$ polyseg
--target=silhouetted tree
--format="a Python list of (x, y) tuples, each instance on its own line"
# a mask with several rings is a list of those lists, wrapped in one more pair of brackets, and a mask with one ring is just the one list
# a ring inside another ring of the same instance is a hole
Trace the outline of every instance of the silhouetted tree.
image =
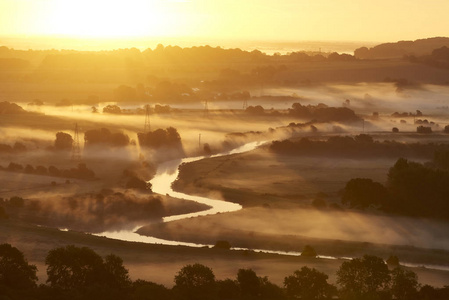
[(129, 189), (135, 189), (146, 190), (151, 191), (151, 183), (145, 181), (133, 175), (133, 176), (130, 177), (126, 183), (126, 188)]
[(112, 287), (117, 290), (122, 291), (122, 293), (127, 291), (131, 286), (131, 281), (129, 277), (128, 271), (123, 265), (123, 259), (113, 254), (111, 254), (106, 256), (104, 262), (105, 274), (105, 278), (104, 278), (106, 285)]
[(182, 268), (174, 278), (175, 283), (173, 290), (177, 296), (183, 299), (194, 300), (213, 299), (217, 299), (217, 288), (215, 280), (215, 276), (210, 268), (201, 264), (196, 263), (192, 265), (188, 265)]
[(317, 256), (317, 252), (316, 251), (313, 247), (309, 245), (305, 245), (303, 251), (301, 252), (301, 256), (308, 257), (315, 257)]
[(103, 113), (116, 114), (121, 114), (122, 112), (121, 108), (119, 106), (115, 105), (107, 105), (107, 106), (103, 108)]
[(69, 245), (67, 246), (50, 250), (45, 260), (45, 264), (47, 265), (47, 282), (53, 287), (57, 287), (66, 290), (75, 289), (80, 290), (92, 285), (99, 284), (104, 276), (105, 272), (102, 258), (90, 248), (84, 247), (80, 248), (73, 245)]
[(401, 158), (395, 164), (389, 171), (387, 185), (391, 196), (386, 206), (389, 211), (395, 212), (408, 215), (449, 219), (449, 202), (446, 200), (449, 199), (449, 174), (448, 170), (430, 168), (418, 163)]
[(404, 269), (400, 267), (396, 267), (391, 273), (391, 280), (392, 284), (391, 287), (391, 292), (395, 299), (402, 300), (412, 300), (416, 299), (418, 291), (418, 278), (416, 274), (412, 271)]
[(342, 203), (354, 208), (366, 208), (373, 205), (378, 206), (386, 202), (388, 197), (388, 191), (383, 185), (368, 178), (356, 178), (350, 180), (346, 185), (344, 189), (343, 194), (341, 199)]
[(429, 134), (432, 133), (432, 129), (433, 128), (424, 126), (421, 126), (417, 127), (417, 133)]
[(397, 267), (399, 266), (399, 258), (397, 256), (393, 255), (391, 255), (386, 261), (387, 265)]
[(113, 133), (107, 128), (103, 128), (99, 129), (92, 129), (85, 132), (84, 137), (85, 142), (87, 146), (99, 145), (106, 146), (116, 146), (121, 147), (129, 145), (130, 140), (128, 135), (121, 132)]
[(167, 289), (165, 286), (155, 283), (139, 279), (132, 283), (132, 287), (131, 300), (168, 300), (173, 298), (171, 290)]
[(381, 258), (369, 255), (365, 255), (361, 258), (356, 258), (343, 263), (337, 272), (337, 282), (341, 287), (341, 299), (375, 299), (387, 291), (388, 285), (390, 281), (390, 277), (388, 267)]
[(327, 282), (328, 276), (325, 274), (316, 270), (315, 268), (311, 269), (305, 266), (300, 269), (302, 270), (297, 270), (293, 273), (294, 274), (284, 278), (284, 286), (286, 289), (287, 295), (292, 299), (305, 299), (309, 300), (318, 299), (331, 299), (337, 292), (336, 288)]
[(444, 128), (443, 132), (445, 133), (449, 133), (449, 125), (446, 125)]
[(0, 244), (0, 284), (10, 288), (17, 289), (28, 289), (36, 287), (37, 278), (36, 273), (37, 269), (35, 265), (29, 265), (22, 252), (9, 244)]
[(259, 277), (260, 283), (261, 281), (260, 288), (260, 299), (263, 300), (274, 300), (272, 299), (280, 300), (284, 300), (286, 297), (283, 289), (277, 285), (273, 283), (268, 280), (268, 277), (264, 276), (266, 277)]
[(261, 293), (261, 283), (259, 278), (256, 274), (252, 269), (239, 269), (237, 275), (237, 280), (239, 284), (240, 288), (241, 296), (245, 299), (255, 299), (259, 297)]
[(239, 283), (234, 280), (228, 279), (224, 279), (226, 280), (217, 280), (218, 299), (223, 300), (227, 300), (238, 299), (240, 295), (240, 289), (238, 284)]
[(169, 147), (180, 148), (181, 146), (181, 139), (179, 134), (175, 128), (170, 127), (165, 130), (163, 129), (158, 129), (154, 131), (145, 133), (138, 133), (138, 137), (140, 145), (148, 147), (157, 148), (165, 146), (165, 147)]
[(223, 249), (229, 250), (231, 248), (231, 244), (228, 242), (230, 241), (220, 240), (215, 243), (214, 248)]
[(252, 115), (263, 115), (265, 112), (264, 108), (262, 106), (258, 105), (256, 106), (250, 106), (246, 108), (245, 112)]
[(56, 135), (56, 139), (54, 143), (54, 146), (56, 150), (70, 150), (72, 147), (73, 139), (71, 135), (63, 132), (58, 132)]

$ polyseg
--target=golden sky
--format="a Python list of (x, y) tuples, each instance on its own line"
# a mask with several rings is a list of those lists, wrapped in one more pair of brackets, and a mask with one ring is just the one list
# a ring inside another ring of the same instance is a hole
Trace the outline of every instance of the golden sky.
[(167, 37), (201, 37), (219, 39), (269, 40), (290, 41), (321, 40), (370, 41), (382, 42), (414, 39), (449, 35), (449, 0), (370, 0), (201, 0), (0, 0), (0, 36), (23, 35), (54, 35), (70, 37), (110, 38)]

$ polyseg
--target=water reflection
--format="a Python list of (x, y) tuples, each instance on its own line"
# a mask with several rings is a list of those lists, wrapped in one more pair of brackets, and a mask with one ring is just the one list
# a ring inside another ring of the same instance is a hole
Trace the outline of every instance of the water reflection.
[[(172, 184), (178, 176), (179, 172), (178, 168), (183, 163), (188, 163), (200, 160), (206, 158), (206, 156), (200, 156), (181, 159), (179, 159), (166, 162), (160, 165), (155, 176), (150, 182), (152, 185), (152, 189), (155, 193), (172, 196), (171, 197), (193, 201), (209, 206), (210, 208), (203, 211), (192, 213), (168, 216), (163, 218), (163, 222), (167, 222), (177, 220), (220, 213), (236, 211), (242, 208), (239, 204), (204, 197), (188, 195), (183, 193), (173, 191)], [(136, 232), (139, 228), (149, 224), (147, 222), (136, 227), (132, 230), (108, 231), (100, 233), (94, 235), (127, 241), (172, 245), (179, 245), (196, 247), (213, 246), (209, 245), (187, 243), (167, 240), (141, 235)], [(265, 142), (259, 142), (255, 141), (244, 145), (233, 150), (207, 157), (216, 157), (233, 154), (241, 153), (253, 150)]]

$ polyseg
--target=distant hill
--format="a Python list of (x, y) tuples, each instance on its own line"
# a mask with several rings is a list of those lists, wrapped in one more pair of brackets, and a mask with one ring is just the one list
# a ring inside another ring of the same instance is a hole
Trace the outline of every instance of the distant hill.
[(435, 37), (433, 38), (421, 39), (413, 41), (401, 41), (394, 43), (387, 43), (381, 44), (371, 48), (364, 47), (356, 49), (354, 53), (355, 57), (359, 59), (382, 59), (401, 58), (405, 55), (410, 55), (419, 56), (430, 55), (434, 49), (440, 48), (444, 46), (449, 47), (449, 37)]

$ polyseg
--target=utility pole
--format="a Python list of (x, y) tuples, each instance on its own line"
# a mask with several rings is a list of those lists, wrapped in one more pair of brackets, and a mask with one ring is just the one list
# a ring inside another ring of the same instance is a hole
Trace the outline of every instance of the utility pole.
[(80, 162), (81, 160), (81, 153), (79, 139), (79, 133), (78, 124), (76, 123), (75, 122), (74, 138), (72, 146), (72, 153), (71, 160), (75, 162)]
[(145, 106), (145, 118), (144, 129), (144, 133), (147, 133), (151, 131), (150, 116), (150, 105), (148, 104), (146, 105)]

